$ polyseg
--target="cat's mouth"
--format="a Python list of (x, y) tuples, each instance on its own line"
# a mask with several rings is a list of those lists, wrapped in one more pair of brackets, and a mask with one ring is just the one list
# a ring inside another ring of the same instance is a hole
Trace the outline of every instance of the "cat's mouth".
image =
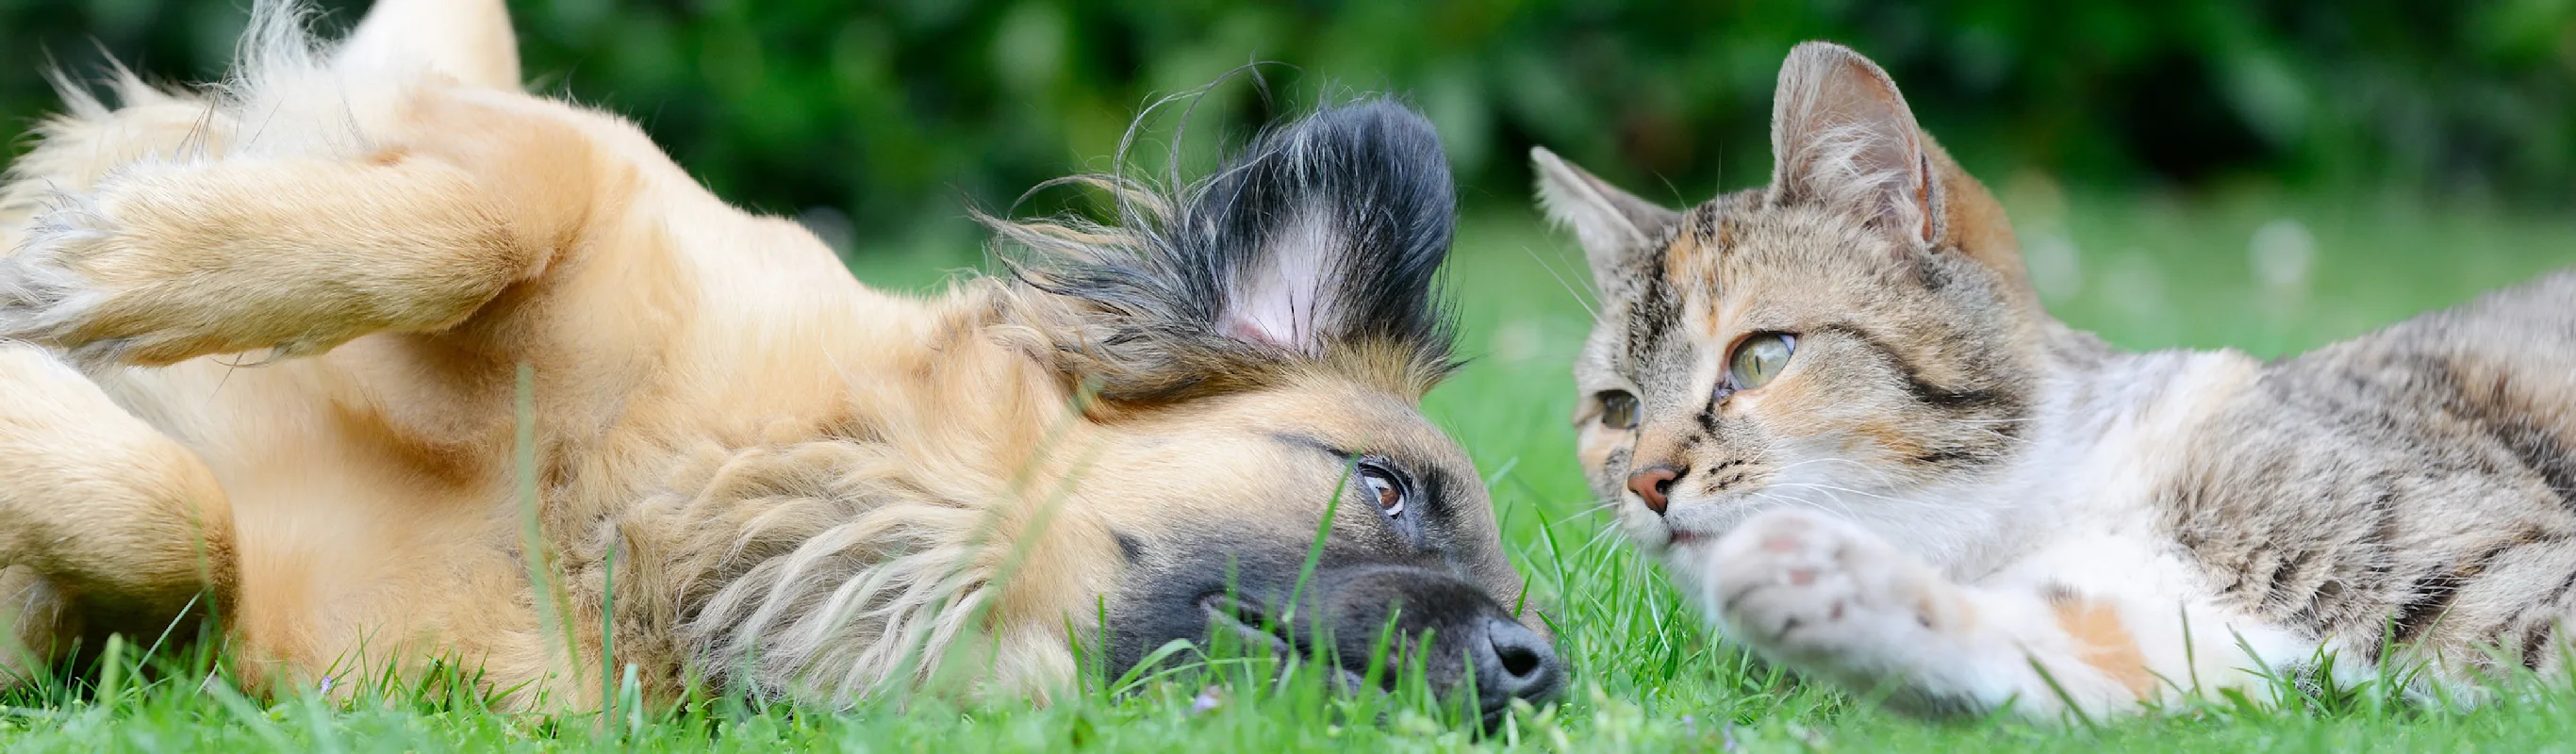
[(1724, 527), (1696, 527), (1671, 525), (1663, 526), (1664, 536), (1660, 546), (1647, 548), (1651, 552), (1678, 554), (1698, 550), (1714, 544), (1729, 530)]
[(1686, 512), (1680, 510), (1649, 525), (1650, 531), (1640, 531), (1637, 539), (1651, 551), (1675, 552), (1712, 545), (1730, 531), (1748, 515), (1766, 506), (1739, 500), (1727, 500)]

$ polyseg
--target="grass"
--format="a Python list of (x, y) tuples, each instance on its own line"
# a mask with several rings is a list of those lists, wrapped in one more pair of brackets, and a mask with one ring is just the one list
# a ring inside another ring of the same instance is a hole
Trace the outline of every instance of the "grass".
[[(1432, 396), (1427, 410), (1462, 440), (1489, 480), (1509, 546), (1560, 633), (1560, 648), (1573, 667), (1573, 692), (1555, 709), (1517, 718), (1501, 735), (1483, 739), (1456, 723), (1457, 713), (1415, 689), (1377, 700), (1331, 697), (1310, 674), (1255, 658), (1219, 658), (1186, 673), (1092, 686), (1055, 706), (959, 707), (934, 699), (840, 714), (756, 706), (725, 698), (669, 712), (621, 707), (616, 719), (493, 714), (456, 684), (375, 689), (344, 706), (311, 695), (261, 702), (197, 671), (208, 663), (203, 649), (173, 649), (147, 636), (106, 649), (108, 670), (89, 680), (53, 682), (0, 697), (0, 746), (10, 751), (194, 750), (354, 751), (829, 748), (859, 751), (1152, 751), (1457, 750), (1483, 747), (1594, 750), (1962, 750), (2165, 751), (2200, 748), (2330, 752), (2354, 749), (2542, 750), (2576, 739), (2576, 692), (2562, 682), (2470, 714), (2411, 708), (2365, 692), (2312, 700), (2282, 688), (2287, 704), (2273, 709), (2214, 704), (2181, 715), (2054, 729), (1991, 720), (1925, 725), (1763, 669), (1715, 640), (1654, 570), (1603, 528), (1571, 459), (1569, 359), (1591, 323), (1579, 296), (1581, 257), (1524, 214), (1488, 214), (1465, 224), (1452, 273), (1473, 365)], [(2045, 294), (2060, 316), (2131, 348), (2232, 346), (2269, 356), (2348, 336), (2576, 261), (2576, 223), (2390, 201), (2331, 202), (2256, 196), (2199, 203), (2062, 195), (2042, 185), (2006, 186)], [(926, 287), (966, 256), (895, 250), (865, 256), (861, 276), (891, 287)]]

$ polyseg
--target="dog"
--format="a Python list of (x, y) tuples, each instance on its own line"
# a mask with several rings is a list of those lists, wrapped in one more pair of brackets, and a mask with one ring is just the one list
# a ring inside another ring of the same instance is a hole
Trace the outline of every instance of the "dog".
[(1451, 243), (1455, 199), (1436, 134), (1418, 114), (1385, 100), (1329, 107), (1267, 133), (1207, 180), (1169, 188), (1104, 177), (1117, 223), (989, 220), (1012, 271), (917, 300), (867, 289), (799, 225), (726, 206), (620, 117), (522, 92), (511, 24), (499, 0), (384, 0), (337, 46), (315, 43), (292, 2), (259, 2), (233, 79), (203, 92), (156, 89), (119, 70), (112, 106), (73, 84), (0, 193), (0, 443), (0, 552), (16, 676), (27, 678), (112, 633), (154, 634), (183, 619), (210, 627), (245, 686), (267, 693), (452, 661), (472, 666), (507, 707), (604, 705), (601, 673), (631, 674), (640, 696), (668, 701), (708, 686), (803, 703), (849, 706), (965, 666), (977, 693), (1044, 701), (1076, 681), (1077, 646), (1103, 648), (1113, 677), (1147, 663), (1172, 641), (1227, 636), (1329, 662), (1355, 684), (1392, 628), (1439, 690), (1476, 697), (1488, 713), (1553, 694), (1564, 672), (1536, 615), (1515, 612), (1524, 585), (1506, 558), (1489, 498), (1466, 454), (1418, 412), (1418, 400), (1456, 364), (1434, 274)]

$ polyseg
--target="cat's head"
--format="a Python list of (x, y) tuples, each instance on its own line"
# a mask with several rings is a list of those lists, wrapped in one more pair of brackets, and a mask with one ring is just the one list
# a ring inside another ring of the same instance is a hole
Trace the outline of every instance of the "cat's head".
[(1886, 531), (1976, 524), (1974, 512), (1927, 509), (1918, 493), (1984, 475), (2014, 451), (2031, 404), (2043, 314), (2028, 283), (2008, 224), (1995, 200), (1921, 131), (1895, 85), (1877, 65), (1837, 44), (1806, 43), (1790, 52), (1775, 92), (1772, 183), (1677, 212), (1632, 196), (1539, 149), (1534, 152), (1540, 201), (1554, 220), (1575, 232), (1586, 252), (1604, 307), (1576, 367), (1581, 460), (1598, 496), (1615, 504), (1623, 528), (1639, 545), (1685, 562), (1751, 513), (1774, 507), (1818, 508)]

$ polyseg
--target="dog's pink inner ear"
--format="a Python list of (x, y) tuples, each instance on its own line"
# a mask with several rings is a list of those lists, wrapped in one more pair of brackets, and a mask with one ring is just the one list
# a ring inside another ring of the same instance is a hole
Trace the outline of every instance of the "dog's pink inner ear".
[(1874, 224), (1900, 239), (1930, 244), (1940, 237), (1942, 217), (1940, 189), (1926, 152), (1921, 131), (1895, 84), (1878, 66), (1848, 49), (1836, 45), (1810, 42), (1794, 48), (1783, 67), (1775, 94), (1772, 138), (1775, 161), (1771, 198), (1774, 203), (1810, 201), (1869, 216)]
[(1337, 246), (1344, 243), (1320, 211), (1310, 211), (1272, 234), (1254, 263), (1238, 271), (1227, 287), (1227, 297), (1219, 322), (1220, 332), (1240, 340), (1262, 343), (1308, 354), (1321, 354), (1325, 335), (1336, 330), (1329, 320), (1338, 308), (1328, 297), (1335, 276), (1332, 261), (1340, 257)]

